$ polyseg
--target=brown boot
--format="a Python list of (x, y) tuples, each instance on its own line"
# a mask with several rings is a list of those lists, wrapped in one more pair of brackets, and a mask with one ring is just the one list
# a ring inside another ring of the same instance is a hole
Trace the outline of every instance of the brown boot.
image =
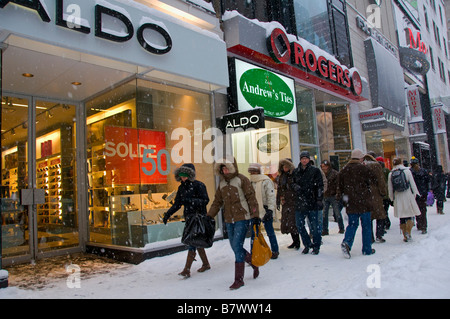
[(190, 269), (193, 262), (195, 260), (196, 252), (194, 251), (189, 250), (187, 256), (186, 263), (184, 268), (183, 271), (178, 274), (179, 275), (185, 278), (189, 278), (190, 276)]
[(245, 267), (245, 263), (243, 262), (236, 262), (235, 265), (235, 280), (233, 284), (229, 287), (231, 290), (235, 290), (240, 288), (240, 287), (244, 286), (244, 280), (243, 282)]
[(246, 261), (253, 269), (253, 278), (256, 279), (259, 275), (259, 267), (255, 266), (251, 263), (252, 258), (250, 253), (246, 251), (245, 259), (245, 263)]
[(410, 220), (407, 220), (405, 228), (406, 232), (406, 236), (408, 240), (408, 241), (412, 241), (411, 233), (412, 227), (413, 229), (414, 224), (413, 220), (409, 219)]
[(409, 241), (407, 239), (406, 233), (407, 235), (406, 230), (406, 224), (400, 224), (400, 228), (404, 237), (403, 241), (405, 242)]
[(205, 271), (210, 269), (211, 268), (207, 258), (206, 253), (204, 248), (198, 248), (197, 250), (200, 257), (202, 261), (202, 267), (197, 270), (199, 272), (205, 272)]

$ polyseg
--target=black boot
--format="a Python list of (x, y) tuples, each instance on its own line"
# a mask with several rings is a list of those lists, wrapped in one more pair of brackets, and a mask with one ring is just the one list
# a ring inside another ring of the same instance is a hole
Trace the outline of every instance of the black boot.
[(291, 235), (293, 242), (290, 246), (286, 247), (289, 249), (297, 249), (297, 251), (300, 247), (300, 237), (298, 233), (291, 233)]

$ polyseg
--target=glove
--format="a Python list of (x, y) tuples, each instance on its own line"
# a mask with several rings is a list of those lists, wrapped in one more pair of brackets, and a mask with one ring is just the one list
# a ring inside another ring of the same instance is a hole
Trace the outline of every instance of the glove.
[(269, 209), (266, 209), (266, 213), (263, 218), (262, 220), (264, 221), (268, 221), (272, 219), (273, 217), (273, 211)]
[(261, 219), (259, 217), (255, 217), (254, 219), (253, 217), (251, 221), (253, 225), (259, 226), (261, 222)]
[(170, 217), (167, 212), (165, 214), (164, 212), (163, 223), (166, 225), (168, 221), (168, 220)]
[(322, 201), (318, 201), (317, 200), (316, 205), (318, 209), (318, 210), (322, 210), (323, 208), (323, 202)]

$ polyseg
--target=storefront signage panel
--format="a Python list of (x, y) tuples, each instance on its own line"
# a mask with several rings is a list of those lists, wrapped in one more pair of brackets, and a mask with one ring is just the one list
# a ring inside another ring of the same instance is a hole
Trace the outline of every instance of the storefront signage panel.
[(362, 93), (362, 82), (359, 73), (354, 68), (351, 72), (346, 66), (341, 65), (337, 60), (332, 61), (329, 57), (329, 54), (310, 44), (297, 41), (290, 42), (284, 31), (279, 28), (274, 28), (266, 42), (269, 53), (274, 61), (281, 64), (288, 63), (300, 68), (316, 74), (321, 77), (348, 89), (352, 89), (354, 94), (359, 95)]
[(445, 117), (442, 105), (435, 105), (431, 107), (432, 112), (432, 116), (434, 128), (434, 132), (435, 134), (446, 133)]
[(107, 126), (105, 129), (105, 165), (107, 174), (106, 177), (109, 184), (124, 185), (155, 184), (163, 184), (167, 183), (167, 174), (165, 174), (170, 168), (170, 158), (166, 150), (165, 133), (163, 132), (141, 129)]
[(297, 113), (295, 101), (295, 85), (293, 80), (284, 76), (274, 73), (270, 71), (242, 61), (235, 59), (237, 99), (238, 109), (242, 111), (249, 110), (259, 107), (264, 108), (264, 115), (270, 117), (297, 122)]
[(228, 131), (244, 130), (244, 131), (251, 128), (256, 129), (265, 128), (264, 109), (262, 108), (256, 108), (249, 111), (244, 111), (227, 114), (222, 117), (217, 119), (217, 125), (220, 130), (224, 133)]
[(368, 110), (359, 113), (359, 117), (361, 122), (363, 131), (369, 131), (388, 128), (396, 130), (403, 130), (405, 126), (405, 121), (404, 117), (400, 117), (393, 113), (380, 107), (379, 107)]
[(407, 88), (406, 93), (407, 91), (407, 98), (409, 109), (410, 109), (411, 119), (409, 122), (416, 122), (423, 121), (422, 114), (422, 109), (420, 101), (420, 95), (418, 86), (414, 85)]
[[(0, 33), (4, 32), (34, 40), (82, 52), (155, 69), (204, 81), (223, 87), (229, 86), (225, 43), (214, 34), (205, 32), (198, 32), (181, 24), (172, 22), (170, 17), (154, 9), (130, 1), (129, 7), (125, 2), (112, 0), (107, 1), (77, 0), (70, 1), (58, 0), (0, 0)], [(193, 63), (192, 56), (197, 57)]]

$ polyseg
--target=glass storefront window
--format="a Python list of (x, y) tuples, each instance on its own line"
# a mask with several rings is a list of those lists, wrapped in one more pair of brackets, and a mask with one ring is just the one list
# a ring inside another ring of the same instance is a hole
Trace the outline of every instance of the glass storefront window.
[(211, 202), (214, 195), (215, 183), (213, 173), (213, 164), (205, 162), (195, 151), (202, 149), (202, 133), (211, 126), (211, 106), (210, 95), (142, 80), (136, 80), (121, 86), (91, 101), (86, 104), (87, 121), (88, 202), (89, 210), (90, 242), (125, 246), (142, 247), (177, 238), (177, 244), (184, 228), (182, 208), (172, 217), (166, 227), (162, 222), (162, 216), (169, 208), (179, 185), (173, 174), (174, 169), (184, 163), (195, 163), (197, 179), (206, 184)]
[(315, 103), (314, 90), (310, 89), (297, 85), (296, 86), (296, 99), (297, 107), (299, 139), (300, 147), (300, 151), (309, 151), (312, 158), (317, 159), (319, 152), (319, 146), (317, 140), (317, 131), (315, 107)]
[(28, 206), (21, 205), (20, 196), (20, 190), (28, 188), (28, 162), (27, 151), (28, 145), (27, 141), (28, 133), (28, 99), (24, 99), (10, 96), (3, 96), (1, 102), (1, 150), (2, 154), (1, 165), (1, 172), (2, 176), (1, 185), (1, 216), (0, 223), (2, 242), (2, 254), (3, 258), (24, 255), (29, 253), (29, 231)]

